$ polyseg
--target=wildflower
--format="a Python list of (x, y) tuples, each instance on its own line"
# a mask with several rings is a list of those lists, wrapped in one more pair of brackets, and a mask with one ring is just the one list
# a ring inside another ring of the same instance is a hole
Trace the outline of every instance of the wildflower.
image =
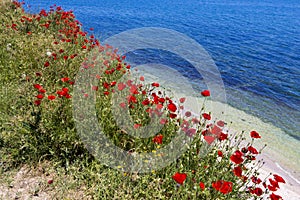
[(134, 124), (134, 129), (138, 129), (141, 125), (142, 124)]
[(38, 106), (41, 104), (41, 100), (35, 100), (34, 103), (37, 107)]
[(123, 102), (119, 104), (121, 108), (125, 108), (126, 106), (125, 102)]
[(199, 185), (202, 190), (206, 189), (205, 188), (205, 184), (202, 182), (200, 182)]
[(177, 173), (179, 172), (175, 173), (172, 177), (178, 184), (182, 185), (186, 179), (187, 175), (188, 174), (182, 173)]
[(280, 176), (276, 174), (273, 175), (275, 180), (278, 182), (285, 183), (285, 180)]
[(118, 90), (123, 91), (121, 90), (125, 89), (126, 85), (123, 83), (119, 83), (118, 86)]
[(278, 200), (282, 199), (282, 197), (273, 193), (270, 195), (270, 199), (273, 200)]
[(218, 138), (221, 142), (222, 141), (228, 139), (228, 134), (226, 134), (222, 132), (221, 132)]
[(160, 135), (155, 136), (152, 141), (157, 144), (162, 144), (163, 137), (164, 136), (160, 134)]
[(45, 97), (41, 94), (38, 94), (36, 97), (39, 99), (43, 99)]
[(169, 105), (168, 103), (168, 108), (171, 112), (175, 112), (177, 109), (176, 105), (172, 103), (170, 103)]
[(53, 54), (51, 52), (47, 51), (46, 54), (47, 56), (51, 56)]
[(252, 182), (256, 184), (260, 184), (262, 182), (261, 179), (254, 176), (252, 176), (251, 179)]
[(217, 154), (218, 154), (219, 157), (223, 157), (223, 155), (222, 151), (218, 150)]
[(184, 103), (186, 99), (187, 98), (182, 97), (184, 98), (181, 98), (179, 99), (180, 103)]
[(53, 95), (52, 95), (48, 95), (48, 99), (51, 100), (53, 100), (57, 97)]
[(44, 64), (44, 67), (48, 67), (50, 64), (47, 60)]
[(209, 90), (205, 90), (201, 92), (201, 95), (205, 97), (206, 97), (210, 96), (210, 91)]
[(140, 79), (140, 81), (144, 81), (145, 80), (144, 76), (141, 76)]
[(53, 182), (53, 180), (51, 178), (49, 181), (48, 179), (48, 184), (52, 184)]
[(259, 135), (260, 134), (255, 131), (251, 131), (250, 134), (251, 137), (254, 138), (261, 138), (261, 136)]
[(224, 194), (230, 193), (232, 190), (233, 183), (232, 182), (222, 181), (224, 180), (220, 180), (212, 183), (212, 187)]
[(47, 91), (45, 89), (41, 88), (39, 90), (40, 93), (45, 93)]
[(256, 194), (254, 195), (260, 196), (264, 193), (263, 192), (261, 188), (256, 188), (252, 190), (250, 190), (251, 195), (252, 194)]
[(171, 117), (173, 119), (177, 117), (177, 115), (173, 113), (170, 113), (169, 117), (170, 115), (170, 119)]
[(68, 82), (69, 80), (69, 78), (67, 77), (65, 77), (60, 79), (62, 80), (60, 81), (64, 82)]
[(238, 166), (234, 168), (233, 171), (234, 175), (238, 177), (241, 177), (242, 175), (242, 170), (240, 166)]
[(34, 84), (33, 86), (37, 89), (40, 90), (38, 89), (42, 89), (42, 86), (39, 84)]
[(250, 146), (248, 147), (248, 151), (252, 153), (253, 154), (258, 154), (258, 152), (254, 147)]
[(160, 125), (161, 124), (163, 125), (167, 123), (167, 119), (163, 119), (163, 117), (160, 121)]
[(186, 117), (190, 117), (191, 116), (191, 112), (189, 111), (188, 110), (185, 114)]
[(211, 116), (209, 114), (205, 113), (202, 114), (202, 115), (204, 119), (209, 120), (211, 119)]
[(221, 120), (217, 122), (217, 125), (221, 127), (224, 127), (225, 124), (223, 120), (222, 122)]
[(151, 86), (155, 87), (159, 87), (161, 85), (159, 83), (155, 82), (151, 84), (153, 85)]
[(236, 164), (238, 164), (242, 163), (244, 159), (242, 157), (243, 153), (238, 150), (234, 152), (234, 154), (230, 156), (230, 160)]
[(270, 178), (269, 179), (270, 184), (274, 187), (279, 188), (279, 185), (277, 181)]
[(98, 91), (98, 86), (92, 86), (92, 90), (97, 91)]

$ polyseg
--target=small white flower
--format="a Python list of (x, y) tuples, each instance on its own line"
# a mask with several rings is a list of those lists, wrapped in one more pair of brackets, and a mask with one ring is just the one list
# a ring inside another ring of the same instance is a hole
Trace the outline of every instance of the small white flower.
[(10, 52), (12, 44), (10, 43), (8, 43), (6, 48), (8, 52), (9, 50)]
[(47, 56), (51, 56), (53, 54), (49, 51), (47, 51), (46, 54)]

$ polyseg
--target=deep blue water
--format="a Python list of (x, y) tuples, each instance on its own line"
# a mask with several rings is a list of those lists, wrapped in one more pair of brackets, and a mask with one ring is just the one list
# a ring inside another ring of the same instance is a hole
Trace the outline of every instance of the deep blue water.
[[(50, 5), (56, 4), (61, 6), (66, 10), (73, 10), (78, 19), (83, 23), (83, 28), (88, 31), (90, 27), (94, 28), (94, 33), (102, 41), (113, 35), (129, 29), (147, 27), (159, 27), (171, 29), (182, 33), (195, 40), (205, 48), (212, 57), (220, 71), (226, 88), (227, 100), (230, 105), (259, 117), (265, 121), (280, 127), (287, 133), (300, 140), (300, 32), (300, 0), (278, 0), (272, 1), (268, 0), (244, 0), (224, 1), (214, 0), (208, 1), (190, 0), (186, 1), (178, 0), (169, 1), (165, 0), (119, 0), (115, 1), (109, 0), (97, 0), (85, 1), (81, 0), (55, 1), (41, 1), (25, 0), (26, 4), (31, 6), (28, 10), (35, 12), (42, 8), (48, 9)], [(176, 67), (186, 66), (186, 75), (195, 86), (201, 78), (191, 66), (180, 58), (172, 57), (172, 60), (166, 51), (163, 57), (160, 51), (161, 62)], [(140, 62), (157, 59), (157, 52), (140, 53), (130, 54), (129, 58)]]

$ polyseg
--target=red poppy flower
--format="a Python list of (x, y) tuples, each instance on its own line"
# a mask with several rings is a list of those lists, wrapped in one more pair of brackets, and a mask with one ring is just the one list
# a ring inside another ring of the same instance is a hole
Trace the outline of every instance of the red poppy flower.
[(125, 89), (126, 85), (123, 83), (119, 83), (118, 86), (118, 90), (123, 91), (121, 90)]
[(146, 99), (142, 101), (142, 104), (145, 105), (145, 106), (150, 104), (150, 103), (149, 99)]
[(177, 117), (177, 114), (171, 113), (170, 113), (169, 117), (172, 119), (173, 119)]
[(85, 44), (84, 46), (83, 44), (82, 49), (86, 49), (87, 48)]
[(206, 189), (205, 188), (205, 184), (202, 182), (200, 182), (199, 185), (202, 190)]
[(278, 182), (285, 183), (285, 180), (280, 176), (276, 174), (273, 175), (275, 180)]
[(241, 177), (242, 175), (242, 170), (240, 166), (238, 166), (234, 168), (233, 171), (234, 175), (238, 177)]
[(211, 120), (211, 116), (209, 114), (205, 113), (202, 114), (202, 115), (204, 119), (209, 120)]
[(48, 67), (50, 64), (47, 60), (44, 64), (45, 67)]
[(224, 194), (230, 193), (232, 190), (233, 183), (232, 182), (222, 181), (224, 180), (220, 180), (212, 183), (212, 187)]
[(206, 97), (210, 96), (210, 91), (209, 90), (205, 90), (201, 92), (201, 95), (205, 97)]
[(260, 184), (262, 182), (260, 178), (253, 176), (251, 178), (252, 182), (256, 184)]
[(279, 188), (279, 185), (277, 181), (270, 178), (269, 177), (269, 181), (271, 185), (277, 188)]
[(253, 154), (258, 154), (258, 152), (254, 147), (250, 146), (249, 145), (248, 150)]
[(145, 80), (144, 76), (141, 76), (140, 79), (140, 81), (144, 81)]
[(277, 191), (277, 188), (271, 185), (269, 185), (267, 186), (270, 191)]
[(47, 184), (52, 184), (53, 182), (53, 180), (51, 179), (47, 181), (49, 183)]
[(222, 151), (218, 150), (217, 154), (218, 154), (219, 157), (223, 157), (223, 155)]
[(35, 84), (33, 85), (34, 87), (35, 88), (39, 90), (42, 89), (42, 86), (39, 84)]
[[(210, 144), (213, 142), (214, 142), (214, 141), (216, 138), (212, 136), (206, 135), (204, 135), (204, 138), (207, 143)], [(205, 134), (203, 131), (202, 134)]]
[(179, 99), (180, 103), (184, 103), (186, 99), (187, 98), (182, 97), (184, 98), (181, 98)]
[(234, 152), (234, 154), (230, 156), (230, 160), (236, 164), (239, 164), (243, 162), (244, 160), (242, 157), (243, 153), (238, 150)]
[(217, 125), (221, 127), (224, 127), (225, 124), (223, 120), (222, 122), (221, 120), (217, 122)]
[(270, 195), (270, 199), (273, 200), (278, 200), (282, 199), (282, 197), (273, 193)]
[(188, 110), (185, 114), (186, 117), (190, 117), (191, 116), (191, 112), (189, 111)]
[(107, 96), (109, 95), (109, 92), (108, 91), (104, 91), (103, 94)]
[(40, 93), (45, 93), (47, 91), (45, 89), (41, 88), (39, 90)]
[(172, 112), (176, 112), (177, 108), (175, 104), (171, 103), (169, 104), (168, 105), (168, 109)]
[(112, 87), (116, 85), (116, 81), (112, 81), (114, 82), (110, 82), (112, 83), (110, 84)]
[(142, 124), (134, 124), (134, 129), (138, 129), (141, 125)]
[(260, 188), (256, 188), (252, 190), (251, 189), (251, 193), (257, 195), (257, 196), (261, 196), (263, 194), (263, 190)]
[(153, 85), (151, 86), (155, 87), (159, 87), (160, 86), (159, 83), (155, 82), (151, 84)]
[(131, 103), (137, 103), (137, 100), (135, 96), (131, 95), (127, 97), (129, 103), (133, 102)]
[(68, 82), (69, 80), (69, 78), (67, 77), (65, 77), (60, 79), (62, 80), (60, 81), (64, 82)]
[(57, 97), (53, 95), (52, 95), (48, 95), (48, 99), (51, 100), (53, 100)]
[(34, 103), (37, 107), (38, 106), (41, 104), (41, 100), (35, 100)]
[(255, 131), (251, 131), (250, 134), (251, 137), (254, 138), (261, 138), (261, 136), (259, 135), (260, 134)]
[(178, 184), (182, 185), (186, 179), (187, 175), (188, 174), (182, 173), (177, 173), (179, 172), (175, 173), (172, 177)]
[(163, 125), (167, 123), (167, 119), (162, 119), (159, 121), (161, 122), (159, 123)]
[(160, 134), (160, 135), (155, 136), (152, 141), (157, 144), (162, 144), (163, 139), (163, 135)]
[(221, 132), (218, 138), (220, 141), (227, 140), (228, 138), (228, 134), (226, 134), (222, 132)]
[(194, 134), (195, 136), (196, 130), (195, 128), (190, 128), (185, 131), (185, 132), (187, 136), (192, 137)]
[(36, 97), (39, 99), (43, 99), (45, 97), (41, 94), (38, 94)]
[(98, 91), (98, 86), (92, 86), (92, 90), (97, 91)]
[(126, 104), (127, 103), (123, 102), (119, 104), (121, 106), (119, 107), (125, 108), (126, 106)]

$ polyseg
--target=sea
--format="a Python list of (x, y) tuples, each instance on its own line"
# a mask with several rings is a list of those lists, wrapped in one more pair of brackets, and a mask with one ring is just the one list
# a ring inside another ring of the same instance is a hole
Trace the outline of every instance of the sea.
[[(180, 0), (89, 0), (70, 0), (66, 1), (50, 0), (37, 1), (33, 0), (25, 0), (27, 12), (36, 13), (41, 9), (49, 10), (49, 7), (55, 4), (66, 10), (73, 10), (77, 18), (82, 24), (83, 29), (90, 34), (94, 34), (101, 42), (117, 34), (133, 29), (149, 27), (154, 27), (168, 29), (181, 33), (199, 43), (208, 53), (215, 63), (219, 71), (225, 87), (227, 104), (234, 108), (260, 120), (260, 126), (266, 124), (272, 128), (266, 129), (272, 135), (272, 130), (276, 131), (278, 141), (292, 141), (293, 146), (286, 144), (285, 149), (294, 155), (295, 166), (298, 165), (300, 137), (300, 0), (188, 0), (184, 1)], [(182, 58), (166, 51), (160, 51), (153, 49), (147, 50), (136, 50), (128, 54), (128, 59), (140, 65), (155, 60), (156, 63), (167, 65), (176, 70), (181, 71), (196, 90), (200, 91), (204, 89), (200, 84), (203, 78), (191, 64)]]

